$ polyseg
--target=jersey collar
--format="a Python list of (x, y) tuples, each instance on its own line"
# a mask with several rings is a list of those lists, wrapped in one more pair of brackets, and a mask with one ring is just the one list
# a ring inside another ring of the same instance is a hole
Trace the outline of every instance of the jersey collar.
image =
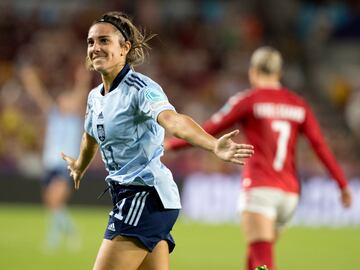
[[(118, 86), (130, 70), (130, 66), (127, 64), (125, 64), (125, 65), (115, 78), (111, 85), (110, 90), (109, 88), (109, 93), (118, 87)], [(103, 85), (100, 92), (103, 97), (105, 93), (104, 86)]]

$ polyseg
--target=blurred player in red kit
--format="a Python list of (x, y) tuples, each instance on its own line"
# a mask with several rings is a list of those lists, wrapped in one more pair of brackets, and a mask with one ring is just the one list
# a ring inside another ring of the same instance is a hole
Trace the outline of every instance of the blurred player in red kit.
[[(247, 162), (244, 168), (242, 180), (243, 189), (239, 202), (239, 209), (241, 213), (241, 222), (247, 244), (247, 269), (252, 270), (261, 265), (267, 265), (270, 270), (275, 270), (274, 255), (274, 244), (282, 227), (288, 223), (294, 212), (299, 200), (300, 186), (296, 171), (295, 160), (295, 149), (298, 138), (301, 133), (307, 137), (314, 151), (336, 181), (340, 190), (342, 204), (346, 209), (352, 205), (352, 196), (343, 172), (339, 166), (324, 139), (317, 121), (307, 102), (280, 84), (282, 69), (282, 57), (278, 51), (270, 47), (262, 47), (253, 52), (248, 73), (252, 89), (240, 92), (229, 99), (227, 103), (202, 126), (210, 134), (215, 135), (236, 124), (241, 125), (248, 143), (254, 145), (255, 153)], [(179, 139), (166, 140), (165, 148), (172, 151), (188, 145)]]

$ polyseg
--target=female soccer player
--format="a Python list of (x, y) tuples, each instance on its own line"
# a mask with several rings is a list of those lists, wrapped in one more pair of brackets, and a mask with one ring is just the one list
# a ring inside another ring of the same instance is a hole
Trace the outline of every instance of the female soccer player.
[[(242, 185), (244, 190), (240, 197), (241, 221), (248, 247), (247, 260), (247, 269), (252, 270), (261, 265), (266, 265), (272, 270), (276, 269), (273, 260), (273, 245), (277, 238), (279, 230), (290, 220), (298, 203), (300, 187), (295, 168), (295, 148), (299, 133), (303, 133), (309, 140), (314, 150), (336, 181), (341, 191), (341, 200), (344, 207), (351, 207), (352, 197), (343, 173), (325, 142), (318, 123), (308, 104), (301, 98), (281, 85), (280, 80), (282, 69), (282, 57), (278, 51), (270, 47), (261, 47), (253, 53), (248, 74), (252, 89), (237, 94), (229, 99), (220, 111), (215, 114), (204, 125), (204, 129), (211, 134), (216, 134), (236, 124), (241, 124), (248, 142), (254, 146), (256, 151), (252, 158), (247, 162), (244, 168)], [(184, 141), (176, 139), (165, 142), (166, 149), (178, 149), (187, 145)]]
[(174, 241), (170, 234), (181, 207), (178, 190), (170, 172), (161, 162), (160, 158), (163, 154), (163, 140), (165, 131), (212, 152), (222, 160), (243, 164), (243, 159), (252, 156), (253, 146), (233, 143), (231, 139), (239, 132), (235, 131), (225, 135), (218, 140), (206, 133), (190, 117), (176, 113), (160, 86), (148, 77), (135, 71), (132, 67), (143, 62), (148, 39), (133, 24), (126, 15), (118, 12), (108, 12), (91, 24), (87, 37), (88, 46), (87, 57), (89, 66), (101, 75), (102, 83), (90, 92), (88, 99), (85, 128), (78, 158), (74, 159), (64, 154), (63, 158), (67, 161), (70, 174), (74, 180), (76, 189), (79, 189), (80, 181), (97, 150), (99, 148), (108, 173), (106, 179), (112, 195), (113, 205), (103, 242), (98, 253), (94, 267), (95, 270), (128, 269), (169, 269), (169, 253), (174, 249)]
[(29, 95), (42, 111), (47, 120), (46, 127), (46, 132), (43, 150), (44, 182), (43, 189), (43, 200), (46, 207), (50, 211), (50, 215), (45, 250), (50, 251), (59, 247), (61, 237), (66, 237), (70, 248), (78, 248), (79, 241), (74, 224), (66, 208), (67, 201), (69, 200), (71, 193), (72, 181), (68, 174), (66, 166), (60, 156), (61, 150), (66, 151), (72, 155), (78, 155), (78, 145), (81, 141), (82, 127), (82, 116), (85, 110), (85, 106), (80, 106), (85, 102), (87, 93), (90, 86), (90, 77), (84, 66), (79, 66), (76, 73), (74, 87), (70, 90), (65, 90), (59, 94), (58, 98), (53, 98), (46, 90), (37, 72), (35, 67), (31, 66), (21, 68), (20, 76), (25, 89)]

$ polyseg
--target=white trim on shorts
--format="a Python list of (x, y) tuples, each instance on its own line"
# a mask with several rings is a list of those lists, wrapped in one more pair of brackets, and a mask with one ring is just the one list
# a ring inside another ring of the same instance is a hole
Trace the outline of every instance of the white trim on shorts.
[(298, 204), (299, 199), (299, 195), (295, 193), (290, 192), (286, 192), (282, 190), (277, 188), (267, 187), (255, 187), (248, 190), (241, 190), (238, 201), (238, 210), (240, 213), (244, 211), (256, 213), (261, 214), (275, 221), (278, 228), (285, 226), (289, 222), (293, 215), (295, 211)]

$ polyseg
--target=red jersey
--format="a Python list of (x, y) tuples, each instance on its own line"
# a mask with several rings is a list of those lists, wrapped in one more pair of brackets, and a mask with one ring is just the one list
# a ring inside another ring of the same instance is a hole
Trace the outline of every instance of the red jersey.
[[(301, 133), (307, 137), (313, 149), (341, 188), (347, 185), (345, 177), (329, 148), (326, 144), (318, 123), (309, 105), (301, 98), (286, 88), (280, 89), (254, 89), (241, 92), (230, 98), (223, 108), (211, 117), (203, 126), (208, 133), (215, 135), (236, 124), (242, 127), (248, 143), (254, 145), (255, 153), (245, 164), (243, 174), (243, 187), (246, 189), (254, 187), (274, 187), (289, 192), (299, 193), (300, 187), (297, 177), (295, 162), (295, 150), (298, 137)], [(187, 146), (186, 142), (179, 139), (174, 139), (169, 142), (171, 150)]]

